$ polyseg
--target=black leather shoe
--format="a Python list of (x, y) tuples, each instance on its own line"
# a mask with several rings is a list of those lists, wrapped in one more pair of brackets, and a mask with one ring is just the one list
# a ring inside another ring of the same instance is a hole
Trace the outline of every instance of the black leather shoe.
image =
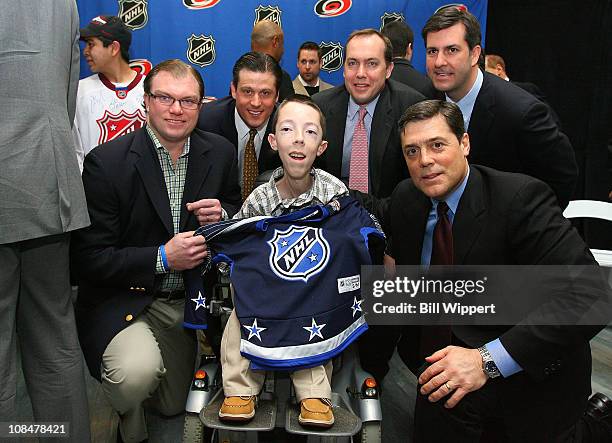
[(591, 417), (596, 420), (612, 419), (612, 400), (603, 393), (595, 393), (588, 401), (586, 409), (585, 414)]

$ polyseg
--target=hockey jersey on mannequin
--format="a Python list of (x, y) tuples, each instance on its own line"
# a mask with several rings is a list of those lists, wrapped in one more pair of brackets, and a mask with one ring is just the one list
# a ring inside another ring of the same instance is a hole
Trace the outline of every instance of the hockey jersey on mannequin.
[(73, 127), (73, 132), (79, 164), (82, 171), (84, 158), (94, 147), (112, 140), (142, 127), (146, 120), (143, 104), (144, 89), (143, 88), (144, 76), (140, 73), (128, 84), (113, 84), (103, 74), (98, 73), (79, 81), (77, 96), (75, 120)]
[[(241, 354), (251, 360), (252, 369), (294, 370), (320, 365), (338, 354), (368, 328), (361, 309), (360, 276), (361, 265), (373, 264), (370, 252), (371, 241), (379, 242), (378, 252), (384, 250), (384, 235), (379, 229), (376, 220), (351, 197), (342, 197), (325, 206), (314, 206), (278, 217), (258, 217), (226, 221), (202, 227), (194, 235), (205, 235), (212, 262), (227, 262), (230, 266), (230, 277), (234, 290), (235, 310), (241, 325)], [(195, 272), (185, 274), (186, 298), (185, 327), (204, 328), (206, 308), (201, 281)]]

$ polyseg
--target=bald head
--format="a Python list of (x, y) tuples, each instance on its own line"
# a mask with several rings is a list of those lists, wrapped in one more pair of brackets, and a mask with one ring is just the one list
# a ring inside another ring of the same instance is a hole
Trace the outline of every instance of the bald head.
[(252, 51), (265, 53), (271, 56), (279, 63), (284, 52), (284, 34), (282, 28), (274, 22), (268, 20), (264, 20), (257, 23), (254, 27), (251, 36), (251, 47)]

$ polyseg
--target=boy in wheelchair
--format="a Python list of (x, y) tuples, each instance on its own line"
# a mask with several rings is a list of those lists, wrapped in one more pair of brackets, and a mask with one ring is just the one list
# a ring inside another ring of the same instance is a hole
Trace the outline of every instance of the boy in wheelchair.
[[(324, 117), (317, 105), (308, 99), (298, 96), (284, 101), (275, 113), (274, 133), (269, 135), (269, 141), (272, 148), (278, 152), (283, 166), (274, 171), (269, 181), (252, 192), (234, 218), (243, 218), (263, 215), (278, 216), (309, 206), (328, 203), (334, 199), (348, 194), (348, 190), (342, 182), (324, 171), (312, 168), (315, 159), (327, 149), (327, 142), (323, 140), (325, 129)], [(265, 372), (250, 369), (250, 360), (240, 354), (241, 325), (233, 310), (224, 331), (221, 343), (221, 361), (225, 399), (219, 411), (219, 419), (226, 421), (248, 421), (254, 416), (256, 397), (261, 390), (265, 377)], [(299, 422), (304, 425), (330, 427), (334, 422), (331, 400), (331, 384), (332, 364), (329, 360), (326, 364), (294, 371), (290, 374), (300, 406)]]

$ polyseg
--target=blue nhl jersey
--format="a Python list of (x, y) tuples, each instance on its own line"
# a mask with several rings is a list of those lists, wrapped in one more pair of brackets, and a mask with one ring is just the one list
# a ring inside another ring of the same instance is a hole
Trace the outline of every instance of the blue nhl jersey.
[[(220, 222), (200, 228), (195, 234), (205, 236), (213, 263), (224, 262), (230, 264), (230, 279), (233, 285), (235, 310), (241, 326), (241, 354), (250, 360), (253, 369), (284, 369), (292, 370), (320, 365), (338, 354), (368, 328), (361, 309), (360, 279), (361, 266), (371, 264), (370, 241), (378, 241), (384, 245), (384, 236), (373, 217), (351, 197), (342, 197), (324, 206), (314, 206), (278, 217), (258, 217)], [(185, 306), (185, 327), (205, 328), (206, 301), (200, 278), (194, 278), (195, 273), (187, 273), (185, 280), (187, 298)]]

